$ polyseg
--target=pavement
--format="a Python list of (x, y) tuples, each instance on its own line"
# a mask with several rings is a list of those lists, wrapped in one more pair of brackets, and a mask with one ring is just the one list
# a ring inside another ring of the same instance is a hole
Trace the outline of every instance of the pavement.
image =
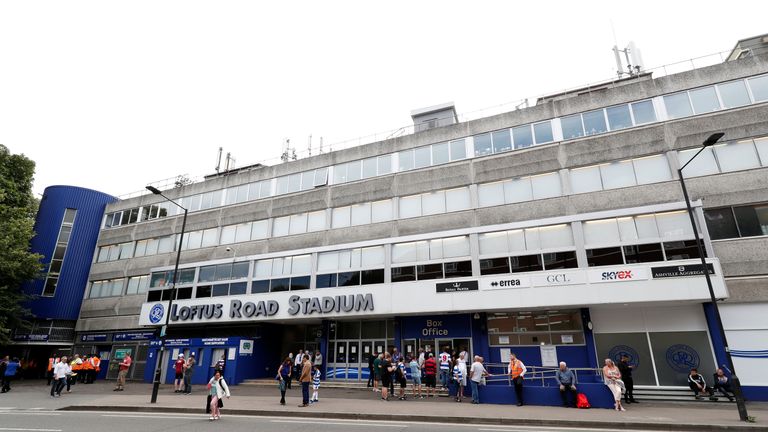
[[(610, 430), (720, 430), (745, 431), (768, 430), (768, 403), (748, 403), (749, 414), (757, 419), (754, 423), (741, 422), (734, 405), (727, 404), (671, 403), (648, 402), (628, 405), (626, 413), (603, 409), (580, 410), (554, 407), (530, 406), (519, 407), (507, 405), (457, 403), (450, 398), (398, 401), (383, 402), (376, 393), (355, 389), (320, 389), (320, 402), (305, 408), (297, 407), (301, 400), (301, 387), (295, 386), (288, 392), (286, 406), (279, 405), (279, 393), (276, 385), (274, 389), (253, 386), (232, 386), (232, 398), (224, 401), (223, 413), (230, 415), (309, 419), (329, 419), (369, 421), (416, 422), (485, 425), (500, 427), (596, 428)], [(206, 393), (204, 386), (195, 386), (192, 395), (174, 394), (172, 386), (162, 385), (156, 405), (150, 403), (151, 383), (128, 383), (126, 392), (112, 392), (112, 382), (98, 382), (92, 385), (78, 384), (72, 388), (72, 393), (53, 399), (44, 381), (17, 382), (10, 393), (0, 395), (0, 408), (11, 414), (15, 407), (30, 410), (55, 410), (97, 412), (132, 412), (198, 415), (204, 414)]]

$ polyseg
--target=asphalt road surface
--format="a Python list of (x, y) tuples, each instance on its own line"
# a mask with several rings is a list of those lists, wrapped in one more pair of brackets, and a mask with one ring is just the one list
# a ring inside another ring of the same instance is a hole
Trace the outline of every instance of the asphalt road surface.
[(221, 420), (211, 421), (207, 415), (197, 414), (147, 413), (52, 411), (47, 409), (0, 407), (0, 432), (78, 432), (94, 430), (105, 430), (109, 432), (147, 432), (164, 431), (194, 432), (201, 431), (252, 432), (296, 432), (300, 430), (310, 430), (314, 432), (400, 431), (415, 432), (444, 432), (448, 429), (460, 428), (462, 432), (495, 432), (552, 431), (586, 432), (603, 431), (607, 429), (563, 428), (520, 426), (521, 427), (481, 425), (449, 425), (437, 423), (420, 423), (326, 419), (263, 417), (229, 415), (223, 410)]

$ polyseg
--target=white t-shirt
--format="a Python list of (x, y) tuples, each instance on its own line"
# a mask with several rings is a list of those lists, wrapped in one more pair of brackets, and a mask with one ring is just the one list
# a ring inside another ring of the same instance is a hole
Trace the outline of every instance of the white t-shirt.
[(482, 363), (476, 361), (472, 365), (470, 371), (470, 379), (475, 382), (481, 382), (482, 377), (485, 369)]
[(61, 362), (60, 362), (55, 365), (53, 370), (53, 374), (56, 380), (57, 379), (66, 378), (66, 376), (71, 370), (70, 366), (68, 364)]

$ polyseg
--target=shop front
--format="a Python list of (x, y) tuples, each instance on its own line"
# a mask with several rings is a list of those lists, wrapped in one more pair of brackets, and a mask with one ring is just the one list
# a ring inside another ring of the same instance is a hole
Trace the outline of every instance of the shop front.
[(119, 364), (126, 355), (131, 355), (132, 365), (128, 372), (127, 379), (132, 380), (143, 379), (147, 361), (147, 355), (150, 341), (155, 335), (155, 331), (142, 330), (138, 331), (92, 333), (84, 333), (78, 334), (72, 354), (90, 355), (98, 353), (101, 361), (100, 371), (96, 379), (116, 379), (119, 371)]

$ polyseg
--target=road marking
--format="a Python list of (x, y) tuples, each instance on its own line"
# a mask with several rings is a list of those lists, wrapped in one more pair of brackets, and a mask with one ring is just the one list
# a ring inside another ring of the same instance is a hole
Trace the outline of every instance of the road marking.
[(4, 412), (0, 412), (0, 415), (20, 415), (43, 416), (57, 416), (61, 415), (60, 413), (48, 412), (34, 412), (12, 411), (14, 412), (6, 411), (2, 411)]
[(147, 415), (111, 414), (101, 414), (102, 417), (128, 418), (144, 418), (167, 419), (202, 419), (207, 415), (199, 415), (195, 414), (184, 416), (177, 415), (173, 416), (163, 415)]
[(60, 429), (38, 429), (18, 428), (0, 428), (0, 431), (12, 431), (33, 432), (62, 432), (62, 430)]
[[(325, 425), (332, 425), (355, 426), (385, 427), (407, 427), (407, 425), (394, 423), (390, 423), (384, 424), (380, 423), (356, 422), (358, 421), (340, 422), (330, 422), (324, 421), (320, 424)], [(290, 423), (307, 424), (306, 421), (290, 420), (271, 420), (272, 423)]]
[[(519, 426), (491, 426), (492, 428), (487, 427), (483, 428), (478, 428), (479, 431), (508, 432), (517, 432), (524, 430), (538, 431), (543, 430), (550, 431), (554, 430), (561, 431), (593, 431), (604, 432), (610, 429), (605, 428), (587, 428), (564, 426), (534, 426), (523, 425)], [(625, 431), (632, 432), (651, 432), (653, 431), (642, 429), (624, 429)], [(514, 427), (514, 429), (510, 428)]]

